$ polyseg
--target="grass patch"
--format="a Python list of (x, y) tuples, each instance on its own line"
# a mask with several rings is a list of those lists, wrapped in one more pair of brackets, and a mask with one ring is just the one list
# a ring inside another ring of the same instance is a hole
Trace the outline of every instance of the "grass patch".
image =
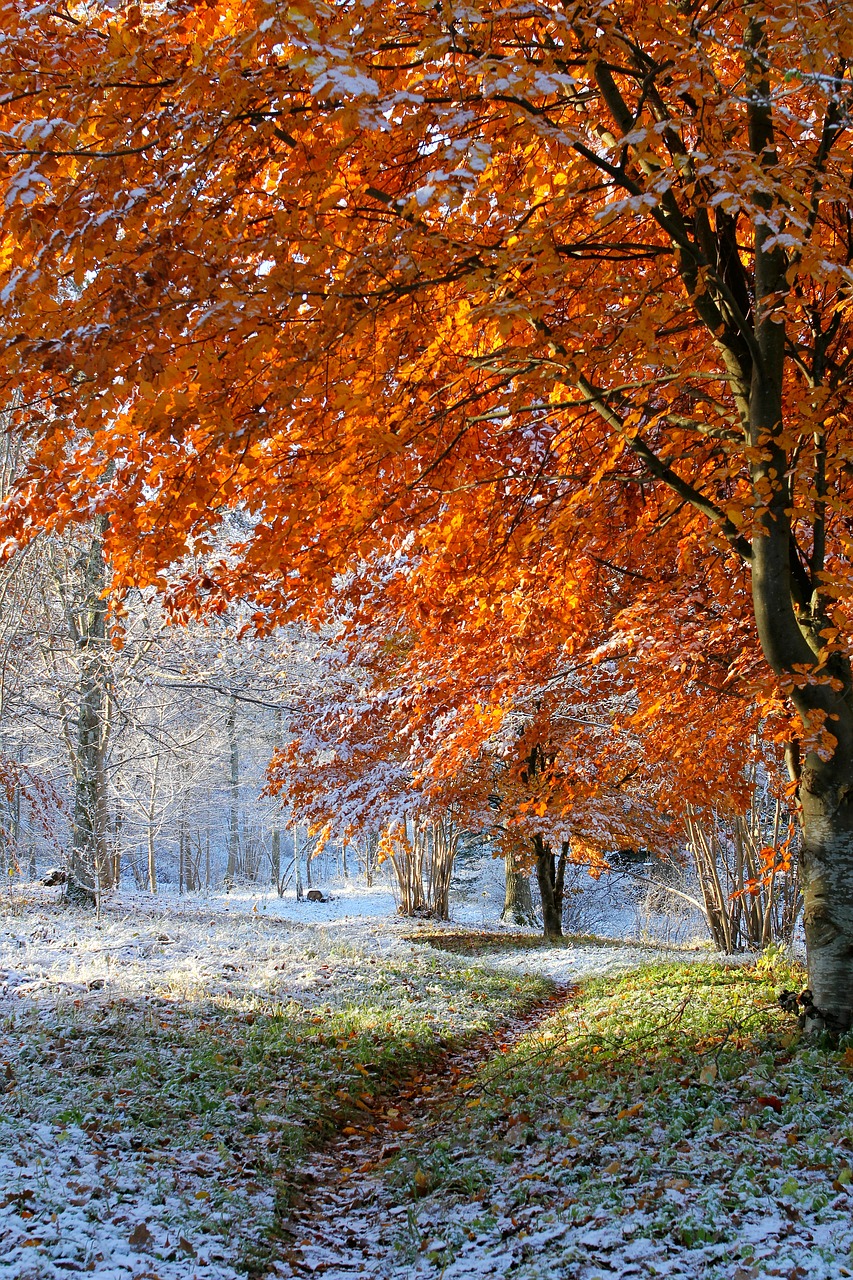
[[(630, 1247), (642, 1248), (646, 1275), (684, 1251), (691, 1274), (730, 1276), (733, 1263), (750, 1275), (835, 1275), (851, 1244), (849, 1191), (853, 1178), (853, 1124), (851, 1118), (853, 1051), (806, 1040), (776, 1002), (779, 988), (801, 988), (805, 976), (777, 957), (743, 969), (706, 963), (656, 965), (589, 983), (573, 1003), (534, 1034), (484, 1066), (446, 1116), (443, 1136), (398, 1163), (396, 1178), (401, 1189), (427, 1186), (459, 1209), (425, 1204), (421, 1220), (459, 1221), (443, 1240), (442, 1266), (480, 1233), (486, 1250), (490, 1231), (523, 1277), (525, 1234), (548, 1229), (562, 1242), (548, 1260), (567, 1274), (600, 1264), (608, 1273), (631, 1263)], [(397, 1243), (403, 1257), (410, 1248), (411, 1228)], [(807, 1256), (810, 1270), (795, 1273)]]
[(48, 1122), (59, 1127), (79, 1126), (118, 1163), (123, 1152), (152, 1163), (152, 1180), (192, 1166), (204, 1179), (187, 1182), (190, 1210), (211, 1222), (225, 1239), (241, 1239), (246, 1271), (261, 1269), (277, 1230), (276, 1220), (291, 1198), (295, 1162), (357, 1115), (363, 1120), (376, 1101), (451, 1046), (488, 1031), (549, 992), (549, 982), (494, 973), (427, 954), (394, 964), (353, 955), (323, 996), (324, 1004), (266, 1003), (248, 994), (214, 1002), (165, 999), (107, 1001), (97, 1006), (81, 1001), (51, 1011), (28, 1009), (9, 1016), (2, 1025), (7, 1087), (3, 1110), (7, 1122)]
[(611, 949), (615, 946), (629, 946), (637, 944), (590, 935), (573, 935), (561, 938), (554, 938), (524, 933), (478, 931), (480, 932), (434, 933), (421, 932), (406, 939), (412, 942), (426, 944), (440, 951), (467, 956), (490, 955), (498, 952), (564, 949), (580, 945), (605, 947)]

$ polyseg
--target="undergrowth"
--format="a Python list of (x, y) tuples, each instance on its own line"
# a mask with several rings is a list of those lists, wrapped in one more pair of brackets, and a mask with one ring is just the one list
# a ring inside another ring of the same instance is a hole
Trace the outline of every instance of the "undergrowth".
[[(400, 964), (353, 959), (353, 980), (325, 993), (327, 1004), (304, 1007), (295, 1003), (271, 1004), (250, 996), (195, 1002), (175, 999), (81, 1001), (47, 1011), (34, 1008), (13, 1014), (3, 1022), (6, 1087), (3, 1110), (8, 1121), (30, 1120), (82, 1128), (103, 1147), (122, 1146), (164, 1168), (181, 1152), (206, 1152), (212, 1174), (194, 1196), (195, 1210), (225, 1236), (242, 1236), (247, 1270), (261, 1268), (294, 1190), (293, 1171), (299, 1159), (357, 1116), (363, 1121), (376, 1100), (455, 1043), (464, 1043), (546, 995), (551, 985), (540, 979), (498, 974), (459, 964), (453, 968), (428, 955)], [(273, 1212), (258, 1222), (257, 1206), (248, 1214), (245, 1195), (272, 1190)]]
[[(426, 1218), (459, 1219), (434, 1260), (439, 1270), (502, 1217), (504, 1237), (518, 1236), (518, 1265), (524, 1262), (523, 1238), (536, 1229), (568, 1230), (558, 1261), (559, 1275), (590, 1264), (590, 1247), (573, 1228), (593, 1225), (603, 1260), (633, 1240), (664, 1261), (678, 1251), (698, 1249), (695, 1275), (722, 1276), (734, 1257), (745, 1275), (799, 1274), (795, 1240), (806, 1227), (817, 1232), (811, 1254), (816, 1275), (844, 1273), (820, 1223), (849, 1219), (853, 1128), (851, 1121), (853, 1050), (803, 1038), (795, 1020), (778, 1008), (778, 990), (804, 986), (805, 974), (777, 955), (746, 968), (705, 963), (649, 965), (628, 974), (590, 982), (566, 1008), (517, 1045), (491, 1059), (448, 1107), (430, 1141), (397, 1162), (396, 1185), (414, 1200), (432, 1192), (443, 1207), (423, 1205)], [(412, 1229), (397, 1242), (403, 1256), (412, 1256)], [(789, 1269), (775, 1270), (779, 1255), (784, 1260), (790, 1235)], [(762, 1241), (770, 1223), (775, 1233), (764, 1257)], [(428, 1232), (417, 1247), (428, 1252)], [(658, 1274), (651, 1260), (643, 1274)]]

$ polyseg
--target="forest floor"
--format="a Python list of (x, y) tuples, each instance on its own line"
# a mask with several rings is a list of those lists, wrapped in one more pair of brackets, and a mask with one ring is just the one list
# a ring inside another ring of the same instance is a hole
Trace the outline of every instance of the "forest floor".
[(238, 1276), (518, 1278), (666, 1276), (734, 1280), (773, 1275), (822, 1280), (852, 1274), (853, 1051), (807, 1043), (774, 1002), (778, 988), (803, 982), (781, 957), (731, 967), (702, 956), (588, 939), (545, 949), (532, 937), (407, 922), (379, 913), (278, 916), (235, 899), (204, 902), (127, 895), (111, 900), (100, 921), (61, 906), (54, 891), (27, 889), (4, 901), (0, 949), (0, 1275), (35, 1280), (91, 1274), (103, 1280), (230, 1280)]

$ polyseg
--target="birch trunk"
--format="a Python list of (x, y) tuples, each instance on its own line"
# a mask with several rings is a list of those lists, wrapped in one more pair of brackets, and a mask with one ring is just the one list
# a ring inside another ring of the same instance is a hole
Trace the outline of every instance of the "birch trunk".
[(79, 657), (78, 715), (72, 753), (74, 781), (74, 802), (72, 820), (72, 847), (66, 895), (71, 901), (94, 902), (98, 898), (105, 877), (106, 845), (103, 827), (106, 815), (104, 760), (105, 740), (106, 669), (105, 660), (106, 630), (106, 567), (104, 557), (104, 540), (107, 524), (105, 517), (99, 517), (82, 565), (82, 600), (77, 609), (66, 599), (66, 612)]

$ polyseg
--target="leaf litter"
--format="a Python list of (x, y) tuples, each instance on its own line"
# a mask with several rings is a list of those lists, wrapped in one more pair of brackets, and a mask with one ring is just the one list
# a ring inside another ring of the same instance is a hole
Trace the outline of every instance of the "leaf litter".
[(101, 1277), (169, 1280), (263, 1274), (278, 1248), (277, 1223), (291, 1200), (295, 1167), (306, 1152), (370, 1111), (375, 1101), (447, 1045), (485, 1032), (539, 997), (547, 987), (541, 980), (490, 973), (461, 958), (450, 961), (402, 939), (412, 925), (368, 913), (333, 919), (303, 908), (299, 920), (231, 899), (203, 903), (129, 894), (115, 896), (98, 922), (39, 891), (7, 912), (0, 948), (0, 1089), (0, 1164), (5, 1192), (0, 1207), (0, 1272), (25, 1280), (87, 1273)]
[[(724, 968), (700, 957), (598, 944), (496, 952), (485, 967), (413, 944), (410, 924), (352, 912), (343, 920), (280, 919), (239, 903), (156, 902), (128, 894), (109, 908), (99, 926), (45, 898), (7, 916), (0, 962), (6, 980), (0, 999), (0, 1084), (6, 1089), (0, 1122), (0, 1273), (28, 1280), (92, 1273), (104, 1280), (228, 1280), (239, 1275), (479, 1278), (490, 1273), (530, 1280), (645, 1276), (740, 1280), (769, 1275), (815, 1280), (851, 1274), (851, 1051), (806, 1044), (773, 1002), (775, 987), (793, 981), (767, 964)], [(547, 988), (523, 972), (588, 983), (559, 1013), (535, 1007)]]
[(605, 1276), (732, 1280), (781, 1275), (791, 1280), (828, 1280), (851, 1275), (853, 1127), (850, 1120), (850, 1052), (805, 1041), (775, 1004), (775, 989), (797, 980), (786, 961), (725, 965), (718, 962), (676, 963), (666, 962), (595, 980), (530, 1035), (485, 1059), (470, 1080), (446, 1080), (441, 1105), (414, 1125), (400, 1151), (356, 1177), (335, 1172), (333, 1152), (314, 1158), (316, 1182), (298, 1251), (276, 1267), (281, 1276), (477, 1279), (492, 1274), (530, 1280), (603, 1280)]

